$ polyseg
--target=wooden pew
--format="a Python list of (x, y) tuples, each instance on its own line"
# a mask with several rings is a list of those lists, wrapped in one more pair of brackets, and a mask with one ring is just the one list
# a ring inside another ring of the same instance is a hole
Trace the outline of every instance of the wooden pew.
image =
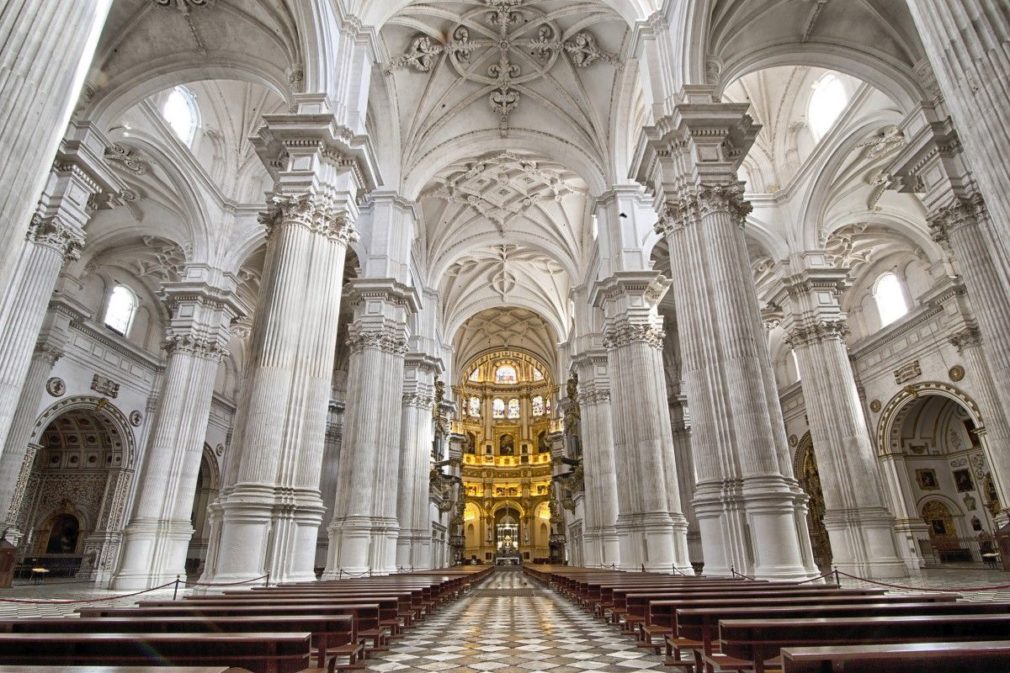
[(838, 670), (847, 673), (953, 673), (991, 673), (1010, 670), (1010, 640), (973, 642), (951, 642), (788, 648), (782, 650), (784, 673), (831, 673)]
[(711, 640), (715, 635), (704, 630), (699, 638), (690, 638), (678, 632), (678, 612), (683, 610), (700, 609), (747, 609), (774, 610), (780, 608), (810, 608), (840, 606), (859, 606), (885, 603), (889, 605), (911, 603), (926, 604), (952, 604), (960, 597), (956, 594), (946, 593), (936, 593), (912, 595), (856, 595), (833, 593), (833, 594), (798, 597), (766, 597), (740, 596), (718, 598), (688, 599), (681, 601), (664, 600), (651, 602), (649, 622), (641, 627), (645, 633), (642, 639), (651, 642), (654, 637), (664, 638), (668, 665), (684, 665), (679, 656), (679, 650), (701, 648), (707, 653), (711, 653)]
[(753, 669), (757, 673), (764, 673), (768, 660), (778, 661), (781, 649), (790, 647), (813, 646), (978, 641), (998, 640), (1006, 637), (1010, 629), (1010, 614), (958, 614), (934, 616), (921, 615), (909, 616), (786, 619), (724, 620), (719, 622), (721, 654), (704, 657), (706, 663), (721, 670)]
[(252, 633), (204, 634), (182, 633), (95, 633), (79, 634), (57, 633), (0, 633), (0, 665), (150, 665), (155, 657), (158, 664), (182, 666), (233, 665), (243, 667), (254, 673), (295, 673), (306, 667), (310, 652), (310, 633)]
[(104, 632), (127, 633), (244, 633), (289, 631), (297, 633), (307, 632), (311, 634), (311, 643), (317, 654), (318, 666), (325, 667), (327, 656), (346, 656), (349, 660), (348, 665), (336, 664), (336, 668), (360, 668), (358, 661), (363, 656), (363, 647), (357, 637), (353, 615), (291, 615), (279, 620), (274, 616), (214, 616), (202, 615), (198, 620), (189, 616), (169, 617), (148, 617), (136, 615), (120, 617), (83, 617), (25, 618), (14, 620), (0, 620), (0, 633), (99, 633)]

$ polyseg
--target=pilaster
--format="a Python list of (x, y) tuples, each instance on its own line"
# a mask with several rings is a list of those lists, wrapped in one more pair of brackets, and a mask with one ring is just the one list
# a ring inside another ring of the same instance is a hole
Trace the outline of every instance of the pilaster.
[(844, 339), (848, 331), (839, 296), (848, 286), (847, 271), (826, 266), (823, 255), (813, 253), (795, 261), (795, 267), (784, 269), (780, 290), (775, 301), (786, 309), (782, 325), (787, 334), (787, 341), (796, 353), (814, 450), (818, 462), (826, 508), (824, 522), (830, 538), (834, 566), (854, 575), (874, 578), (907, 576), (907, 570), (894, 541), (894, 516), (888, 509), (884, 498), (877, 459), (868, 431)]
[(765, 578), (800, 579), (816, 575), (806, 528), (806, 499), (793, 476), (784, 427), (742, 228), (749, 209), (735, 173), (759, 129), (746, 114), (747, 104), (719, 104), (709, 88), (687, 87), (674, 113), (647, 131), (648, 143), (639, 159), (638, 180), (653, 185), (661, 214), (657, 229), (669, 242), (684, 378), (692, 412), (692, 430), (697, 481), (694, 506), (701, 534), (707, 574), (727, 574), (733, 569)]
[(128, 590), (157, 586), (185, 574), (186, 553), (193, 531), (190, 519), (210, 413), (215, 378), (221, 359), (228, 353), (230, 323), (244, 313), (234, 297), (235, 280), (213, 269), (189, 268), (185, 280), (164, 286), (163, 294), (172, 314), (163, 345), (168, 358), (155, 418), (131, 518), (125, 530), (121, 561), (113, 582), (115, 589)]
[(405, 358), (408, 337), (407, 316), (418, 309), (417, 294), (413, 288), (391, 279), (364, 279), (354, 281), (351, 294), (355, 315), (348, 342), (351, 351), (348, 398), (357, 403), (348, 405), (344, 456), (341, 462), (333, 520), (329, 523), (330, 547), (324, 578), (338, 578), (346, 573), (355, 574), (369, 572), (384, 574), (396, 571), (396, 542), (398, 535), (397, 503)]
[(675, 469), (672, 454), (672, 444), (662, 360), (663, 333), (656, 307), (669, 286), (669, 281), (653, 271), (618, 272), (593, 288), (593, 304), (604, 310), (603, 344), (607, 351), (610, 376), (615, 465), (617, 471), (619, 512), (616, 522), (620, 551), (620, 567), (630, 570), (690, 571), (686, 537), (687, 523), (681, 511), (679, 493), (668, 489), (668, 472)]

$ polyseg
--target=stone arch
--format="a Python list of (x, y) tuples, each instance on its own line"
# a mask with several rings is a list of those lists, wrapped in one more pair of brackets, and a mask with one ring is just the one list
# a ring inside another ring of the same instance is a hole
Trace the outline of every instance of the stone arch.
[(906, 386), (889, 400), (881, 411), (877, 427), (876, 439), (878, 455), (882, 457), (893, 452), (892, 442), (894, 433), (900, 429), (900, 422), (910, 407), (911, 403), (927, 395), (934, 395), (947, 398), (963, 407), (978, 430), (984, 429), (984, 423), (977, 404), (973, 398), (956, 386), (942, 381), (926, 381)]

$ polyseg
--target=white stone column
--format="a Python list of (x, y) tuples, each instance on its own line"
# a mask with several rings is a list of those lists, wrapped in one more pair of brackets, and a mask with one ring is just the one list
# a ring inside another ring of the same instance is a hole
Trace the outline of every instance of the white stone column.
[(834, 566), (847, 573), (868, 578), (904, 577), (908, 573), (894, 540), (894, 517), (887, 507), (882, 488), (877, 458), (869, 435), (844, 339), (849, 329), (840, 305), (840, 296), (848, 284), (847, 271), (826, 267), (822, 255), (813, 254), (798, 262), (803, 267), (794, 273), (786, 270), (776, 302), (786, 309), (783, 324), (788, 342), (796, 353), (813, 445), (820, 471), (826, 510), (824, 521), (831, 543)]
[(17, 264), (13, 283), (6, 291), (0, 311), (11, 319), (6, 322), (10, 327), (0, 332), (0, 437), (7, 437), (22, 393), (22, 389), (31, 361), (31, 355), (44, 320), (49, 299), (52, 294), (60, 271), (66, 261), (78, 257), (83, 241), (83, 231), (76, 221), (57, 215), (45, 216), (38, 214), (33, 219), (29, 234)]
[[(1006, 159), (1010, 154), (1010, 7), (1002, 0), (906, 0), (945, 101), (957, 126), (959, 135), (966, 149), (966, 157), (992, 214), (993, 223), (1005, 255), (1010, 249), (1010, 169)], [(1003, 273), (1001, 280), (1005, 285), (1008, 280)]]
[(355, 320), (350, 329), (349, 346), (351, 350), (344, 450), (342, 454), (333, 521), (329, 524), (330, 546), (324, 578), (338, 578), (346, 574), (375, 573), (384, 574), (396, 571), (396, 541), (398, 534), (397, 495), (400, 452), (404, 362), (408, 334), (406, 324), (408, 311), (418, 310), (415, 290), (390, 279), (364, 279), (355, 280), (351, 298), (355, 308)]
[(276, 196), (263, 220), (268, 227), (267, 255), (251, 340), (251, 353), (221, 494), (210, 510), (211, 536), (203, 581), (245, 581), (269, 571), (276, 582), (314, 580), (315, 545), (323, 509), (318, 489), (335, 350), (344, 260), (347, 243), (356, 235), (352, 224), (357, 208), (338, 188), (346, 171), (329, 151), (318, 151), (314, 143), (303, 145), (309, 156), (292, 151), (287, 160), (292, 175), (299, 166), (314, 165), (324, 180), (296, 196)]
[(439, 367), (436, 360), (420, 353), (407, 354), (402, 401), (401, 434), (400, 445), (401, 449), (397, 497), (397, 517), (400, 527), (396, 545), (396, 564), (398, 568), (427, 569), (431, 567), (432, 557), (429, 506), (429, 477), (431, 466), (431, 449), (434, 436), (433, 406), (435, 389), (434, 375)]
[[(0, 144), (5, 159), (0, 167), (0, 182), (4, 187), (0, 204), (0, 288), (11, 287), (23, 237), (44, 184), (60, 139), (66, 128), (94, 54), (101, 28), (111, 5), (111, 0), (97, 0), (86, 2), (41, 2), (37, 0), (10, 0), (0, 7)], [(0, 333), (6, 333), (20, 320), (16, 315), (0, 316)]]
[[(1000, 282), (1000, 273), (992, 251), (994, 223), (980, 194), (971, 193), (961, 198), (956, 198), (932, 214), (929, 220), (933, 238), (948, 248), (958, 271), (962, 276), (981, 336), (982, 357), (976, 352), (971, 352), (974, 373), (981, 377), (983, 382), (978, 401), (984, 417), (987, 455), (1002, 509), (998, 519), (1004, 525), (1010, 516), (1010, 432), (1006, 415), (1010, 409), (1010, 299)], [(972, 344), (977, 338), (965, 338), (965, 344)]]
[(582, 452), (584, 464), (585, 491), (584, 562), (588, 567), (602, 567), (620, 563), (620, 547), (616, 525), (619, 509), (618, 496), (619, 490), (615, 463), (610, 391), (606, 352), (601, 349), (579, 353), (573, 357), (573, 366), (578, 375), (578, 399), (581, 421)]
[(35, 348), (7, 438), (0, 461), (0, 511), (5, 512), (4, 527), (9, 528), (8, 539), (17, 544), (22, 533), (15, 527), (34, 459), (35, 450), (29, 448), (29, 442), (38, 414), (46, 383), (54, 364), (64, 354), (61, 349), (49, 343), (39, 343)]
[(113, 581), (116, 590), (144, 589), (163, 584), (185, 574), (186, 553), (194, 531), (191, 516), (210, 412), (215, 379), (221, 359), (227, 354), (230, 322), (243, 313), (234, 300), (234, 279), (216, 270), (198, 267), (187, 269), (187, 280), (168, 285), (163, 289), (172, 314), (163, 345), (168, 357), (157, 409), (130, 520), (124, 532), (121, 560)]
[(706, 574), (723, 575), (733, 570), (768, 579), (801, 579), (817, 575), (806, 527), (806, 498), (794, 477), (742, 226), (749, 207), (742, 199), (743, 188), (736, 178), (737, 167), (759, 130), (746, 115), (747, 104), (719, 104), (708, 90), (687, 90), (674, 115), (648, 131), (651, 140), (638, 168), (639, 179), (655, 183), (662, 211), (657, 230), (667, 237), (671, 258), (684, 377), (690, 405), (697, 485), (694, 506), (703, 544)]
[[(343, 416), (345, 405), (342, 401), (331, 400), (328, 410), (329, 414), (325, 437), (325, 445), (322, 462), (320, 481), (320, 495), (325, 508), (324, 521), (331, 521), (333, 513), (332, 509), (335, 501), (343, 433)], [(329, 540), (328, 533), (324, 527), (320, 526), (317, 532), (316, 561), (315, 567), (325, 567)]]
[(656, 308), (669, 283), (656, 272), (621, 271), (596, 286), (593, 304), (605, 310), (604, 344), (608, 354), (608, 370), (610, 374), (615, 466), (620, 487), (618, 491), (619, 512), (616, 523), (620, 549), (620, 567), (628, 570), (673, 571), (691, 571), (686, 539), (687, 523), (681, 511), (679, 493), (670, 490), (667, 472), (673, 468), (671, 435), (661, 353), (663, 336)]

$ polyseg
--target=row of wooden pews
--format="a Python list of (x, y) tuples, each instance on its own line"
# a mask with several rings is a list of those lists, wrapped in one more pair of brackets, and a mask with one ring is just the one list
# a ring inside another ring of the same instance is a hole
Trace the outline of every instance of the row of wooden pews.
[(550, 566), (527, 566), (526, 573), (598, 616), (617, 624), (642, 647), (666, 652), (666, 664), (690, 673), (736, 671), (803, 673), (871, 673), (917, 671), (971, 673), (1010, 669), (1010, 602), (966, 602), (954, 593), (891, 594), (881, 589), (846, 589), (830, 583), (771, 582), (741, 578), (708, 578)]
[(389, 642), (444, 604), (459, 597), (491, 572), (490, 567), (463, 567), (453, 569), (225, 591), (214, 595), (193, 596), (177, 600), (141, 600), (134, 607), (118, 608), (98, 605), (79, 609), (73, 617), (0, 620), (0, 673), (9, 665), (26, 672), (29, 665), (46, 665), (68, 673), (89, 673), (92, 666), (188, 667), (233, 667), (253, 673), (332, 673), (336, 670), (363, 668), (371, 652), (388, 648)]

